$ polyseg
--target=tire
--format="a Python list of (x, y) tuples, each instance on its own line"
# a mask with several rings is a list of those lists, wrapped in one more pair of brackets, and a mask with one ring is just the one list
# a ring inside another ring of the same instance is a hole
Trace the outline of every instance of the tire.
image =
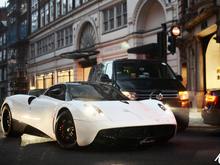
[(20, 137), (24, 132), (25, 127), (23, 125), (19, 124), (19, 122), (13, 119), (12, 116), (10, 109), (7, 105), (5, 105), (2, 110), (1, 122), (3, 134), (7, 137)]
[(72, 149), (76, 147), (77, 145), (77, 140), (75, 128), (74, 122), (72, 117), (71, 113), (67, 111), (63, 111), (58, 117), (56, 121), (55, 128), (55, 134), (57, 141), (57, 142), (61, 148), (68, 149)]

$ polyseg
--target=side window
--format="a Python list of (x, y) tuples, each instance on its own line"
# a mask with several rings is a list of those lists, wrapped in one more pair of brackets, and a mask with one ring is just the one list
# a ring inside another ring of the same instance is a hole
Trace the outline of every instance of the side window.
[(66, 91), (65, 93), (66, 90), (64, 85), (56, 85), (58, 86), (54, 86), (49, 89), (45, 94), (47, 96), (60, 100), (65, 100), (65, 95)]
[(96, 81), (97, 79), (96, 75), (97, 69), (97, 65), (96, 65), (92, 67), (90, 71), (88, 80), (91, 81)]
[(98, 65), (96, 71), (97, 71), (96, 74), (97, 79), (96, 80), (100, 81), (101, 77), (104, 72), (104, 70), (105, 68), (103, 63), (102, 63)]
[(112, 63), (107, 63), (106, 66), (105, 74), (108, 75), (109, 79), (112, 79), (113, 71), (112, 72), (113, 67), (112, 69)]

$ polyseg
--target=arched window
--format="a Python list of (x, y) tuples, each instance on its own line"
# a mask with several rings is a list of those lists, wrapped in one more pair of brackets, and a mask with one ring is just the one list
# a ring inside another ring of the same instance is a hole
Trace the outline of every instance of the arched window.
[(91, 24), (89, 22), (87, 23), (83, 26), (83, 28), (81, 32), (81, 36), (79, 42), (79, 49), (86, 49), (94, 47), (96, 43), (96, 36), (95, 31)]

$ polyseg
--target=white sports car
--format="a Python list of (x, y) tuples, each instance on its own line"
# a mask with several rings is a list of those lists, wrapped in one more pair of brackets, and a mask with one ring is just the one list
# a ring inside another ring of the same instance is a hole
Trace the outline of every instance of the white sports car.
[(147, 143), (162, 140), (168, 140), (175, 135), (176, 129), (176, 121), (172, 112), (159, 101), (155, 100), (130, 101), (116, 89), (108, 85), (97, 83), (80, 82), (78, 83), (67, 83), (55, 85), (46, 90), (44, 94), (38, 97), (29, 95), (16, 95), (7, 97), (3, 104), (1, 109), (2, 113), (1, 120), (2, 129), (5, 136), (20, 136), (24, 133), (35, 133), (48, 136), (51, 138), (56, 140), (61, 147), (66, 148), (72, 148), (77, 145), (80, 146), (85, 146), (90, 144), (95, 141), (101, 141), (105, 140), (108, 143), (121, 140), (127, 140), (131, 142)]

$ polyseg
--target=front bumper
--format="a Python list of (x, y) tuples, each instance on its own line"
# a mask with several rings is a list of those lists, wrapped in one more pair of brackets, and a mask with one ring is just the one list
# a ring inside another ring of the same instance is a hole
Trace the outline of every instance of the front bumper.
[(110, 139), (114, 140), (119, 139), (119, 140), (124, 139), (140, 139), (144, 140), (144, 138), (150, 138), (152, 135), (152, 138), (170, 138), (175, 135), (176, 129), (176, 122), (174, 118), (172, 118), (174, 119), (160, 124), (152, 123), (152, 124), (145, 122), (147, 123), (129, 123), (131, 124), (126, 123), (122, 123), (106, 121), (100, 121), (90, 122), (79, 120), (74, 120), (75, 126), (76, 128), (77, 142), (79, 146), (85, 146), (90, 144), (96, 140), (105, 139)]
[(167, 140), (174, 136), (175, 135), (176, 127), (175, 125), (157, 125), (155, 126), (148, 126), (130, 127), (118, 128), (106, 129), (100, 130), (97, 135), (95, 139), (95, 142), (100, 142), (98, 143), (106, 142), (109, 144), (113, 143), (118, 142), (121, 144), (123, 143), (128, 144), (135, 144), (137, 143), (142, 144), (151, 142)]

